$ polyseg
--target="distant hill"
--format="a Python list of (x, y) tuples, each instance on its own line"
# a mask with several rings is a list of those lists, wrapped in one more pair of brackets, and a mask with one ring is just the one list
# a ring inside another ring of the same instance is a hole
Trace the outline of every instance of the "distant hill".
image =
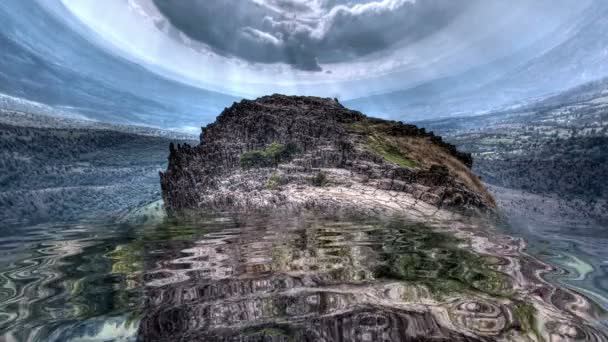
[[(181, 140), (188, 140), (198, 138), (198, 131), (194, 134), (181, 131), (163, 129), (140, 125), (136, 126), (117, 123), (109, 123), (92, 120), (77, 116), (71, 115), (65, 115), (45, 114), (54, 109), (48, 107), (26, 101), (21, 101), (20, 110), (7, 110), (0, 108), (0, 123), (15, 126), (38, 128), (61, 129), (73, 129), (78, 128), (82, 129), (105, 130), (143, 135)], [(0, 103), (3, 98), (0, 95)]]
[(174, 135), (170, 132), (140, 127), (99, 124), (93, 122), (64, 119), (12, 112), (1, 112), (0, 117), (0, 220), (5, 225), (57, 220), (66, 221), (90, 217), (112, 217), (128, 209), (141, 206), (159, 199), (158, 172), (166, 168), (168, 147), (171, 142), (186, 142), (184, 135)]
[(503, 188), (522, 190), (526, 192), (586, 203), (580, 206), (580, 211), (604, 220), (608, 218), (608, 149), (608, 79), (603, 79), (579, 86), (554, 96), (519, 108), (497, 112), (486, 115), (418, 122), (424, 127), (442, 134), (446, 139), (474, 156), (474, 170), (488, 183)]

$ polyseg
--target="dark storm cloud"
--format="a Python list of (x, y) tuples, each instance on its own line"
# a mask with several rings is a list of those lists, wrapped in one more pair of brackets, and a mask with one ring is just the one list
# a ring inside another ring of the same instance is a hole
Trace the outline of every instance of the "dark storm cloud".
[(302, 70), (321, 71), (320, 63), (339, 62), (385, 50), (398, 43), (410, 43), (429, 35), (443, 27), (470, 5), (478, 0), (390, 0), (368, 1), (302, 0), (153, 0), (160, 10), (174, 26), (190, 37), (206, 44), (221, 54), (238, 57), (252, 62), (269, 63), (283, 62)]

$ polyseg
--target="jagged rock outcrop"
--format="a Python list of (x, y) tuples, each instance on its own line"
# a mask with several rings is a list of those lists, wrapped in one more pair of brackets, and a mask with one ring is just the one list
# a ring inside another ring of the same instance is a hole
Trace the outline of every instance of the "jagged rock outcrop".
[(272, 95), (253, 100), (244, 100), (224, 110), (215, 122), (202, 129), (199, 146), (179, 145), (170, 147), (169, 165), (167, 171), (161, 174), (161, 185), (166, 206), (171, 215), (187, 209), (226, 210), (289, 209), (351, 210), (361, 212), (402, 212), (414, 208), (431, 211), (441, 208), (472, 210), (494, 208), (494, 201), (476, 176), (471, 173), (472, 160), (471, 155), (457, 151), (455, 147), (442, 141), (440, 137), (412, 125), (366, 117), (360, 112), (349, 110), (333, 99)]

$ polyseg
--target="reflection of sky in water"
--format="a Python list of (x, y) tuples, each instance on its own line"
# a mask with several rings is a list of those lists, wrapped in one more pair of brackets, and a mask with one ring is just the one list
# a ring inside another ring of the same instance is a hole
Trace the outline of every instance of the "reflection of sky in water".
[(115, 342), (128, 341), (134, 341), (137, 333), (137, 324), (128, 321), (128, 318), (122, 317), (109, 317), (111, 318), (93, 319), (79, 322), (57, 331), (47, 338), (52, 341), (88, 342), (117, 341)]
[(592, 298), (608, 310), (608, 247), (608, 232), (605, 227), (579, 225), (581, 226), (551, 224), (535, 222), (530, 220), (517, 218), (512, 220), (512, 226), (507, 229), (507, 233), (524, 237), (528, 243), (530, 253), (563, 269), (561, 272), (555, 272), (548, 275), (550, 279), (575, 289)]

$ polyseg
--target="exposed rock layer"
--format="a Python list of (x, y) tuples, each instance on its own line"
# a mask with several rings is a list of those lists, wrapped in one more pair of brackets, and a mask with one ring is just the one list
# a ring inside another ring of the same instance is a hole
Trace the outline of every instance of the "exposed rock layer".
[[(230, 210), (285, 209), (293, 210), (306, 209), (370, 211), (375, 212), (399, 212), (414, 209), (425, 211), (441, 208), (470, 210), (494, 208), (493, 200), (476, 176), (471, 173), (472, 158), (436, 136), (412, 125), (370, 118), (359, 112), (347, 109), (335, 100), (312, 97), (296, 97), (273, 95), (253, 100), (244, 100), (224, 110), (215, 122), (203, 128), (199, 145), (194, 147), (187, 145), (171, 146), (168, 170), (160, 175), (163, 195), (168, 211), (173, 214), (186, 209)], [(287, 145), (292, 154), (271, 158), (272, 163), (244, 166), (243, 159), (246, 155), (263, 156), (271, 149), (285, 149)]]

